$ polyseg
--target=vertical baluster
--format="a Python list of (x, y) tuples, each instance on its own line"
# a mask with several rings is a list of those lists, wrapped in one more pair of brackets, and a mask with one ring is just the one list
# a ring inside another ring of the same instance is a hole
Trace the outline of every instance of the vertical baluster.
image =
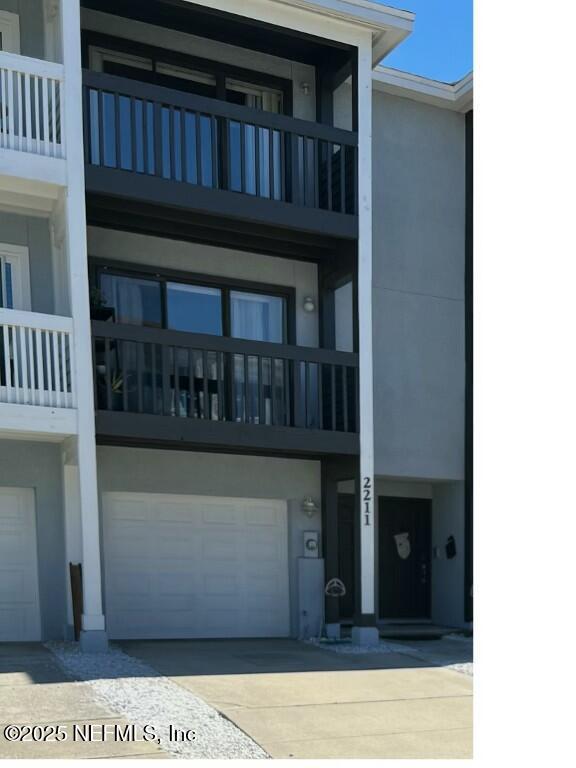
[(343, 423), (344, 433), (349, 431), (348, 397), (348, 368), (344, 365), (341, 366), (342, 376), (342, 387), (343, 409)]
[(194, 112), (195, 120), (195, 127), (196, 149), (196, 167), (197, 185), (203, 185), (202, 151), (201, 138), (201, 122), (199, 112)]
[(341, 180), (340, 184), (341, 192), (341, 212), (344, 213), (346, 212), (346, 181), (345, 158), (345, 147), (342, 143), (340, 146), (340, 174)]
[(156, 344), (151, 344), (151, 372), (152, 382), (151, 380), (152, 388), (151, 386), (152, 394), (152, 407), (151, 411), (154, 416), (157, 412), (157, 372), (156, 368), (157, 346)]
[(176, 135), (175, 124), (175, 112), (174, 107), (170, 106), (168, 113), (168, 137), (169, 147), (170, 169), (169, 179), (177, 180), (176, 165), (175, 140)]
[(134, 97), (130, 97), (130, 131), (131, 139), (132, 161), (132, 170), (135, 174), (138, 168), (137, 155), (137, 141), (138, 129), (136, 117), (136, 109)]
[(7, 127), (7, 103), (8, 99), (6, 77), (6, 70), (0, 66), (0, 147), (7, 147), (8, 140)]
[(53, 370), (53, 363), (51, 351), (51, 339), (52, 331), (46, 331), (44, 338), (46, 368), (47, 390), (47, 405), (52, 406), (54, 405)]
[(60, 408), (61, 402), (61, 383), (60, 360), (58, 350), (57, 332), (53, 330), (51, 334), (52, 348), (52, 352), (55, 376), (56, 406)]
[(139, 414), (143, 412), (143, 373), (142, 358), (144, 350), (144, 343), (138, 342), (136, 344), (137, 384), (137, 405)]
[(304, 361), (305, 382), (304, 391), (303, 403), (304, 415), (304, 425), (307, 429), (310, 425), (310, 409), (309, 405), (310, 379), (310, 371), (309, 373), (310, 364), (308, 361)]
[(262, 128), (254, 125), (254, 147), (255, 169), (255, 192), (257, 197), (262, 196), (260, 172), (261, 159), (260, 154), (260, 149), (261, 143), (260, 141)]
[(120, 373), (122, 385), (122, 409), (124, 413), (128, 412), (128, 369), (129, 347), (130, 342), (122, 341), (117, 341), (119, 353), (120, 369)]
[(7, 87), (8, 95), (8, 102), (7, 106), (8, 120), (8, 130), (9, 146), (11, 149), (15, 149), (15, 130), (14, 117), (15, 107), (13, 86), (14, 84), (14, 74), (12, 70), (6, 69), (8, 89)]
[(189, 182), (188, 174), (187, 149), (187, 140), (186, 136), (187, 130), (187, 122), (186, 118), (187, 112), (184, 108), (181, 111), (181, 126), (180, 130), (181, 140), (181, 169), (182, 181)]
[(21, 364), (22, 376), (22, 394), (24, 403), (29, 403), (29, 389), (28, 366), (28, 355), (26, 345), (26, 328), (22, 327), (18, 327), (18, 336), (20, 348), (18, 356)]
[(29, 152), (32, 151), (32, 146), (31, 142), (32, 132), (31, 97), (30, 82), (30, 75), (25, 72), (24, 79), (24, 96), (25, 118), (26, 127), (25, 136), (25, 150)]
[(258, 399), (259, 421), (261, 425), (265, 423), (265, 407), (264, 398), (263, 375), (263, 371), (262, 356), (259, 355), (257, 359), (258, 359)]
[(34, 348), (34, 329), (27, 327), (26, 330), (26, 344), (27, 348), (29, 369), (30, 385), (30, 404), (36, 404), (37, 390), (37, 382), (35, 361)]
[(111, 411), (113, 409), (112, 400), (112, 369), (111, 360), (110, 339), (106, 337), (104, 340), (105, 373), (106, 399), (107, 410)]
[(33, 80), (34, 88), (34, 110), (35, 132), (35, 149), (38, 154), (40, 153), (40, 99), (39, 95), (40, 87), (40, 79), (38, 76), (34, 76)]
[(105, 128), (104, 121), (104, 92), (98, 89), (96, 98), (97, 110), (98, 132), (99, 150), (98, 157), (100, 166), (105, 166), (104, 146), (105, 148), (104, 135)]
[(153, 102), (153, 131), (155, 175), (159, 177), (163, 177), (163, 154), (162, 121), (162, 105), (158, 102)]
[(53, 79), (51, 79), (51, 111), (52, 133), (52, 153), (55, 158), (58, 154), (57, 147), (57, 136), (56, 113), (56, 81)]
[(290, 389), (289, 385), (290, 377), (290, 360), (282, 360), (283, 392), (284, 390), (284, 413), (283, 426), (290, 426)]
[(332, 419), (332, 430), (335, 431), (336, 429), (336, 384), (335, 365), (331, 363), (330, 367), (331, 375), (331, 397)]
[(327, 171), (327, 206), (328, 210), (333, 210), (333, 183), (332, 172), (333, 150), (333, 144), (330, 142), (326, 142)]
[(271, 200), (275, 199), (276, 177), (274, 146), (274, 131), (271, 127), (268, 132), (269, 136), (268, 151), (269, 175), (269, 196)]
[(46, 77), (42, 77), (41, 84), (42, 82), (42, 127), (43, 149), (43, 155), (50, 156), (50, 142), (49, 119), (49, 102), (48, 81)]
[(243, 358), (244, 388), (244, 422), (249, 424), (250, 420), (249, 397), (249, 380), (248, 359), (248, 355), (244, 353)]
[(143, 164), (143, 172), (147, 175), (149, 172), (150, 161), (148, 127), (148, 116), (149, 112), (148, 107), (149, 102), (142, 99), (142, 130)]
[(64, 151), (65, 145), (65, 122), (63, 108), (63, 89), (62, 82), (58, 80), (57, 87), (57, 103), (59, 119), (60, 139), (60, 145), (59, 156), (63, 157), (65, 153)]
[(295, 427), (301, 427), (301, 405), (302, 401), (301, 397), (300, 376), (300, 361), (294, 360), (292, 363), (292, 381), (293, 391), (292, 395), (293, 409), (293, 414), (292, 425)]
[(7, 401), (8, 403), (12, 402), (12, 377), (11, 366), (10, 343), (10, 339), (9, 326), (3, 324), (2, 328), (4, 356), (3, 354), (3, 363), (5, 383), (7, 394)]
[(20, 328), (17, 326), (11, 326), (12, 336), (12, 346), (14, 366), (15, 394), (15, 402), (20, 403), (23, 392), (22, 394), (20, 363), (21, 356), (20, 343)]
[(270, 356), (270, 424), (275, 426), (276, 414), (275, 392), (276, 388), (275, 386), (276, 366), (276, 359)]
[(312, 142), (313, 152), (313, 161), (314, 175), (313, 179), (314, 189), (314, 207), (319, 209), (320, 205), (320, 183), (319, 185), (320, 177), (320, 147), (318, 138), (313, 138)]
[(17, 101), (18, 129), (17, 133), (18, 137), (18, 146), (19, 150), (23, 150), (24, 128), (23, 101), (23, 74), (19, 72), (15, 72), (16, 83)]
[(188, 417), (195, 417), (195, 400), (194, 395), (195, 391), (194, 380), (194, 352), (192, 349), (188, 349), (188, 399)]
[(60, 342), (60, 356), (62, 363), (62, 382), (64, 407), (70, 407), (68, 365), (68, 357), (66, 351), (66, 333), (63, 332), (58, 334)]
[(38, 375), (38, 381), (39, 405), (45, 405), (44, 374), (44, 363), (43, 348), (42, 344), (43, 340), (44, 332), (38, 329), (35, 330), (36, 356), (36, 360)]
[(114, 131), (115, 153), (115, 168), (122, 168), (121, 153), (121, 139), (122, 135), (120, 101), (118, 91), (114, 95)]
[(204, 402), (203, 413), (203, 419), (210, 419), (209, 399), (208, 382), (208, 355), (206, 350), (202, 350), (202, 355), (203, 384), (203, 398)]
[(246, 134), (245, 125), (242, 121), (240, 124), (240, 162), (241, 184), (241, 192), (245, 193), (247, 188), (246, 179)]
[(287, 183), (288, 175), (287, 168), (286, 145), (287, 137), (285, 133), (279, 130), (278, 134), (279, 138), (280, 156), (280, 168), (278, 169), (279, 175), (279, 182), (280, 200), (286, 200), (288, 196), (287, 189)]
[(179, 362), (179, 347), (173, 347), (173, 369), (174, 391), (174, 416), (180, 416), (180, 397)]
[(217, 119), (211, 115), (210, 119), (212, 154), (211, 152), (212, 168), (212, 187), (216, 189), (219, 185), (218, 180), (219, 175), (218, 170), (219, 146), (218, 141), (218, 132)]
[(223, 390), (224, 366), (224, 357), (223, 353), (218, 352), (216, 357), (217, 361), (217, 379), (218, 401), (218, 420), (224, 420), (224, 394)]

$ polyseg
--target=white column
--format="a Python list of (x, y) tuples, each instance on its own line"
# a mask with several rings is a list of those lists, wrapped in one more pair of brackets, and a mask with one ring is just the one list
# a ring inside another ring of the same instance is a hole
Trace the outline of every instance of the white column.
[(63, 443), (62, 454), (63, 486), (64, 514), (65, 552), (65, 576), (67, 587), (67, 637), (73, 638), (73, 611), (69, 567), (70, 562), (76, 564), (82, 561), (82, 533), (80, 509), (80, 497), (78, 477), (77, 442), (76, 438), (70, 438)]
[(83, 612), (81, 644), (87, 651), (106, 648), (105, 624), (102, 608), (102, 593), (94, 412), (87, 255), (82, 112), (82, 80), (80, 42), (80, 17), (79, 0), (63, 0), (61, 7), (61, 33), (64, 70), (64, 111), (67, 167), (67, 186), (65, 199), (66, 243), (69, 271), (69, 295), (74, 328), (74, 342), (76, 366), (76, 386), (78, 405), (78, 471), (82, 534)]
[(356, 642), (365, 643), (377, 642), (378, 636), (374, 621), (375, 601), (374, 464), (373, 370), (372, 268), (372, 54), (371, 37), (358, 47), (358, 202), (359, 228), (358, 253), (358, 301), (360, 390), (359, 394), (360, 412), (360, 552), (361, 597), (360, 613), (353, 631), (353, 638)]

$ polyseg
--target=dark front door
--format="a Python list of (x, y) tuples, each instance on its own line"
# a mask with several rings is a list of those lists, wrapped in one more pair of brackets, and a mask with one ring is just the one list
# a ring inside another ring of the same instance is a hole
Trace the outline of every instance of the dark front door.
[(380, 617), (392, 619), (411, 619), (430, 618), (430, 579), (431, 571), (430, 562), (431, 540), (431, 500), (389, 497), (379, 497), (379, 573)]
[(346, 594), (339, 598), (340, 619), (353, 619), (355, 602), (355, 565), (354, 554), (355, 528), (354, 524), (355, 498), (354, 494), (338, 493), (338, 533), (339, 551), (338, 555), (339, 575), (346, 588)]

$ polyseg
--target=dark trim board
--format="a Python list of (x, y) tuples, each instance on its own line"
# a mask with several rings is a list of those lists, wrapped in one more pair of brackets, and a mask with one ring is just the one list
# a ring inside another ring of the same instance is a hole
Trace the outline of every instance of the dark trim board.
[(256, 225), (265, 225), (286, 231), (295, 230), (322, 237), (356, 240), (358, 236), (358, 216), (304, 207), (285, 202), (163, 179), (152, 176), (87, 164), (85, 168), (85, 184), (87, 193), (109, 196), (115, 200), (128, 200), (160, 206), (169, 207), (225, 219), (238, 220)]
[(162, 238), (202, 244), (241, 251), (291, 259), (317, 262), (331, 261), (335, 258), (354, 258), (357, 248), (357, 241), (337, 239), (329, 236), (314, 234), (222, 217), (154, 204), (89, 193), (86, 200), (88, 225), (92, 226), (132, 232)]
[(256, 425), (148, 415), (146, 414), (96, 411), (96, 429), (97, 441), (101, 444), (113, 444), (136, 445), (143, 447), (172, 448), (176, 447), (186, 450), (214, 450), (231, 453), (251, 452), (256, 454), (318, 458), (327, 455), (354, 456), (359, 453), (359, 437), (354, 433)]

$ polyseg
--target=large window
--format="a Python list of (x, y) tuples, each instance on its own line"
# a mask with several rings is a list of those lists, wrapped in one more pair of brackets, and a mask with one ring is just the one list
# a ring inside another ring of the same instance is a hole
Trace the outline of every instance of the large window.
[(116, 271), (110, 268), (98, 268), (97, 273), (97, 287), (92, 293), (92, 314), (94, 319), (104, 319), (119, 323), (159, 327), (192, 333), (230, 336), (235, 338), (285, 344), (288, 340), (288, 300), (290, 291), (279, 289), (277, 294), (265, 289), (261, 291), (255, 286), (249, 290), (233, 284), (202, 284), (201, 280), (190, 281), (158, 276), (151, 277), (127, 271)]

